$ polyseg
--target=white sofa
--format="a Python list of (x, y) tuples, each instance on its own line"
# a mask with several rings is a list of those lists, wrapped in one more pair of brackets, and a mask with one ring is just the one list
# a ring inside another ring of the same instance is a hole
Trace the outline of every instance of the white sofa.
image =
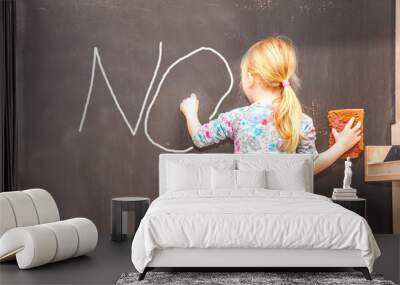
[(76, 218), (60, 221), (60, 218), (57, 206), (53, 198), (46, 190), (40, 189), (31, 189), (23, 191), (4, 192), (0, 193), (0, 262), (16, 259), (20, 269), (26, 269), (78, 256), (83, 255), (95, 249), (98, 239), (98, 233), (96, 227), (93, 222), (85, 218)]

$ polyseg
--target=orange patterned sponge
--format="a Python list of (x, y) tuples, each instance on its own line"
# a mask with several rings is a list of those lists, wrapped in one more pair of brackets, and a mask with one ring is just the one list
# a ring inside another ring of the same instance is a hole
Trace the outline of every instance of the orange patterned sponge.
[[(348, 121), (353, 117), (355, 118), (353, 125), (354, 127), (360, 120), (361, 124), (361, 140), (354, 146), (340, 157), (344, 159), (347, 157), (353, 158), (357, 158), (364, 149), (364, 141), (363, 137), (364, 129), (363, 123), (364, 115), (364, 109), (340, 109), (338, 110), (332, 110), (328, 112), (328, 120), (330, 128), (335, 128), (338, 132), (342, 131)], [(334, 136), (333, 136), (332, 131), (329, 136), (329, 147), (331, 147), (335, 142)]]

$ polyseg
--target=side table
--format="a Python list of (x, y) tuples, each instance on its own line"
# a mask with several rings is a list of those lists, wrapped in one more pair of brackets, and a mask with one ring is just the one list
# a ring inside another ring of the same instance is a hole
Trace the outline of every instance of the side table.
[(355, 199), (332, 199), (333, 202), (338, 204), (347, 209), (352, 211), (356, 213), (364, 218), (366, 218), (367, 213), (366, 212), (366, 199), (362, 198), (357, 198)]
[[(117, 198), (112, 198), (111, 205), (111, 237), (112, 241), (121, 241), (125, 240), (129, 236), (133, 236), (135, 233), (150, 204), (150, 199), (145, 197), (119, 197)], [(129, 234), (128, 230), (129, 226), (133, 224), (134, 223), (134, 228), (133, 232)], [(134, 221), (135, 222), (131, 221), (132, 213), (134, 214)]]

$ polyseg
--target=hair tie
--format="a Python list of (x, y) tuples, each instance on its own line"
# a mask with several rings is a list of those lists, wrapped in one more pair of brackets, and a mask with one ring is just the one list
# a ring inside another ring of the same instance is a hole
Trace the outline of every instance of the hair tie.
[(283, 80), (281, 83), (283, 87), (284, 88), (290, 86), (290, 84), (289, 80)]

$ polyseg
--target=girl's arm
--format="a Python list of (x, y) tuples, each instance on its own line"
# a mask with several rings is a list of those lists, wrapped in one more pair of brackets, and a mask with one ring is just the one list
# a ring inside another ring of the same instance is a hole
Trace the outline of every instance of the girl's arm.
[(348, 122), (343, 130), (339, 134), (336, 129), (332, 129), (332, 132), (335, 139), (335, 143), (332, 147), (325, 151), (319, 154), (317, 158), (314, 163), (314, 175), (324, 170), (330, 166), (344, 153), (348, 150), (352, 148), (361, 138), (360, 134), (361, 132), (360, 128), (362, 124), (359, 122), (352, 128), (354, 122), (354, 118), (351, 118)]
[(189, 132), (193, 142), (197, 147), (201, 148), (210, 145), (218, 143), (223, 140), (227, 138), (232, 138), (233, 136), (232, 120), (235, 110), (227, 113), (221, 113), (218, 118), (211, 121), (203, 125), (199, 122), (198, 115), (199, 102), (195, 94), (191, 94), (191, 96), (183, 100), (180, 106), (180, 109), (186, 118), (187, 126)]
[(193, 137), (195, 132), (201, 125), (201, 124), (198, 118), (199, 101), (196, 96), (195, 94), (191, 94), (190, 97), (187, 98), (182, 101), (180, 105), (180, 109), (186, 118), (187, 126), (190, 136)]

